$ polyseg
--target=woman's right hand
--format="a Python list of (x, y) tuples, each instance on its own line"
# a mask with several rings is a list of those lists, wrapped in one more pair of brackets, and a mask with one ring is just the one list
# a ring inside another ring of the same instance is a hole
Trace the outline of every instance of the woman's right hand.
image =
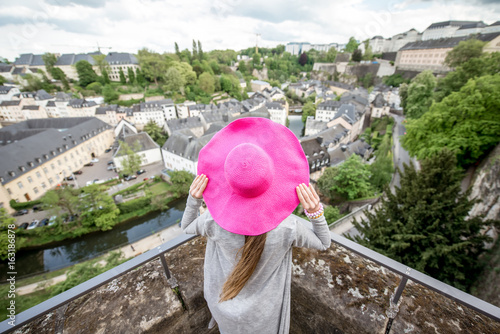
[(298, 197), (302, 206), (307, 212), (312, 213), (317, 212), (320, 208), (320, 199), (312, 185), (308, 187), (302, 183), (296, 189)]
[(197, 176), (196, 177), (190, 187), (189, 191), (192, 197), (196, 199), (202, 199), (203, 195), (203, 193), (207, 185), (208, 181), (207, 175), (201, 174)]

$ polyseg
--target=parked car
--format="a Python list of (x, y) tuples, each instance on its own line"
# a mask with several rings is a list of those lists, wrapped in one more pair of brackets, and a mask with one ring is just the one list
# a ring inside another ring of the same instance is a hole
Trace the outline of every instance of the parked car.
[(111, 148), (109, 148), (105, 150), (105, 153), (107, 153), (111, 151)]
[(49, 224), (49, 219), (47, 218), (45, 218), (41, 220), (39, 224), (39, 226), (45, 226)]
[(99, 159), (95, 158), (91, 160), (92, 163), (96, 163), (99, 162)]
[(74, 179), (74, 177), (70, 175), (71, 176), (69, 176), (64, 179), (70, 181)]
[(111, 160), (110, 162), (109, 160), (107, 164), (110, 165), (114, 165), (114, 161)]
[(57, 219), (57, 216), (51, 216), (49, 220), (48, 221), (48, 225), (51, 226), (55, 224)]
[(107, 169), (108, 171), (112, 171), (115, 170), (116, 167), (114, 166), (108, 166)]
[(142, 169), (138, 171), (137, 170), (137, 175), (140, 175), (146, 172), (146, 170)]
[(29, 225), (27, 228), (27, 230), (30, 230), (35, 228), (38, 227), (39, 221), (37, 220), (33, 220)]
[(13, 216), (21, 216), (28, 213), (28, 210), (26, 209), (22, 209), (18, 211), (13, 214)]
[(125, 181), (128, 181), (136, 179), (138, 177), (135, 175), (130, 175), (126, 177), (125, 176)]
[(34, 212), (38, 211), (42, 211), (44, 210), (42, 206), (41, 205), (37, 205), (32, 207), (33, 211)]
[(78, 175), (82, 174), (84, 172), (80, 170), (73, 172), (73, 174)]
[(26, 229), (29, 225), (29, 223), (25, 222), (21, 224), (17, 227), (20, 229)]
[(93, 162), (90, 162), (84, 165), (85, 166), (93, 166), (94, 165)]

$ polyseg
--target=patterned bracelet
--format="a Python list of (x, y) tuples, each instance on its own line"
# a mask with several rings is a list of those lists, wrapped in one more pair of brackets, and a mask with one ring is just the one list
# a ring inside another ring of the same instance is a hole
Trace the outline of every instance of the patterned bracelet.
[(320, 209), (317, 211), (313, 213), (306, 212), (308, 211), (304, 209), (304, 212), (309, 219), (317, 219), (321, 217), (323, 215), (324, 211), (323, 205), (320, 202)]

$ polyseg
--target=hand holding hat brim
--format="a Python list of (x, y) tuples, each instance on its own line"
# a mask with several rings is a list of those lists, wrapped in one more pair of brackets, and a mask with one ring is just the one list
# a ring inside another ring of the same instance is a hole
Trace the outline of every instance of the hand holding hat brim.
[(311, 185), (308, 187), (302, 183), (296, 189), (298, 197), (302, 206), (307, 212), (312, 213), (318, 211), (320, 208), (320, 200), (313, 186)]
[(204, 175), (203, 174), (196, 176), (196, 177), (190, 187), (189, 191), (192, 197), (196, 198), (194, 199), (199, 199), (203, 198), (203, 193), (208, 183), (208, 178)]

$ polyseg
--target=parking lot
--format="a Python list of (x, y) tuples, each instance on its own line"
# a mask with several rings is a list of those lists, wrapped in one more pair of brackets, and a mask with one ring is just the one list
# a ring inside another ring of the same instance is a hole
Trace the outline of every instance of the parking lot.
[[(65, 181), (67, 183), (72, 185), (76, 188), (80, 188), (86, 186), (88, 181), (100, 180), (105, 181), (111, 178), (119, 177), (118, 173), (112, 170), (108, 170), (108, 162), (112, 160), (113, 151), (103, 154), (96, 158), (100, 161), (94, 163), (93, 166), (81, 167), (82, 174), (79, 175), (75, 174), (75, 180)], [(142, 181), (146, 178), (150, 178), (154, 176), (158, 177), (164, 168), (164, 163), (161, 161), (140, 168), (146, 170), (146, 172), (140, 175), (139, 174), (135, 180), (126, 181), (122, 180), (122, 183), (110, 188), (108, 192), (111, 195), (116, 192), (131, 186)], [(40, 221), (45, 218), (49, 218), (52, 214), (48, 211), (38, 211), (34, 213), (32, 209), (28, 209), (28, 214), (15, 217), (17, 226), (25, 222), (30, 223), (35, 219)]]

